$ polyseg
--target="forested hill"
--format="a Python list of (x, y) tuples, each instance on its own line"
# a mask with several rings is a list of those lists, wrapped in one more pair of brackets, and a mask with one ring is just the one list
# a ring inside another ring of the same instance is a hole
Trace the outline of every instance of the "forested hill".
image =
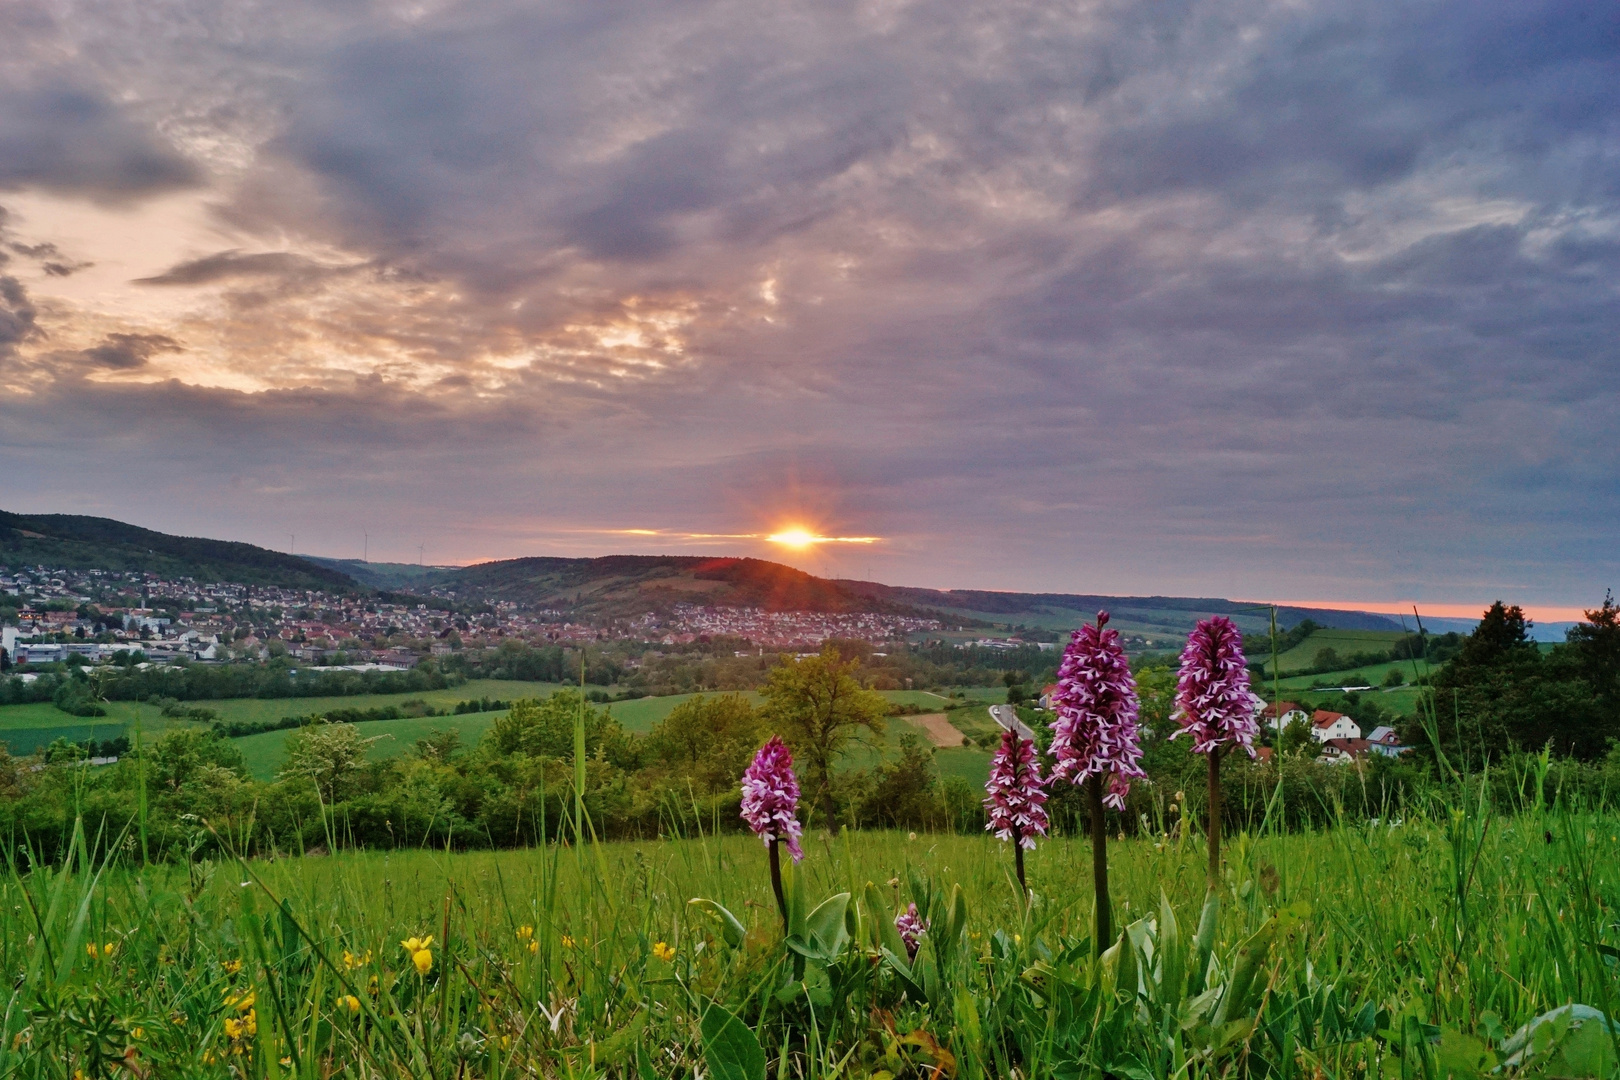
[(585, 559), (538, 557), (496, 561), (388, 582), (401, 589), (454, 588), (460, 596), (609, 617), (634, 615), (653, 610), (666, 610), (677, 603), (790, 611), (911, 613), (916, 610), (898, 602), (868, 597), (839, 582), (819, 578), (788, 566), (754, 558), (625, 555)]
[(201, 582), (228, 582), (333, 591), (352, 591), (358, 584), (347, 574), (302, 558), (244, 543), (169, 535), (109, 519), (74, 515), (21, 515), (0, 511), (0, 565), (15, 567), (41, 565), (51, 568), (149, 572), (165, 578), (189, 577)]
[[(371, 586), (409, 592), (453, 588), (461, 600), (511, 601), (527, 607), (551, 608), (587, 616), (614, 617), (667, 609), (675, 603), (825, 612), (867, 612), (932, 616), (967, 628), (1018, 625), (1044, 629), (1069, 628), (1107, 608), (1121, 628), (1148, 633), (1186, 633), (1198, 619), (1219, 613), (1233, 617), (1247, 632), (1260, 632), (1269, 622), (1268, 607), (1220, 598), (1144, 597), (928, 589), (891, 586), (873, 582), (819, 578), (785, 565), (758, 559), (673, 556), (611, 556), (585, 559), (541, 557), (496, 561), (459, 568), (329, 562)], [(1286, 628), (1310, 617), (1318, 626), (1347, 629), (1399, 631), (1400, 623), (1381, 615), (1286, 606), (1278, 610), (1279, 623)]]
[[(980, 590), (942, 590), (890, 586), (864, 581), (838, 581), (838, 585), (879, 602), (961, 614), (983, 619), (1040, 625), (1046, 623), (1073, 625), (1107, 609), (1118, 625), (1147, 630), (1186, 632), (1197, 620), (1214, 615), (1230, 616), (1247, 632), (1260, 632), (1269, 622), (1269, 608), (1263, 604), (1225, 599), (1160, 596), (1114, 596), (1081, 594), (1000, 592)], [(1400, 631), (1399, 621), (1373, 613), (1284, 606), (1277, 609), (1278, 624), (1288, 628), (1308, 618), (1323, 628)]]

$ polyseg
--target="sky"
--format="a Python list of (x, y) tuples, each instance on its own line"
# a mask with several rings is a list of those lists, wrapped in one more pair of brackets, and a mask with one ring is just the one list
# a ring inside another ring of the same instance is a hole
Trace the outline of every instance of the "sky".
[[(773, 556), (816, 573), (934, 586), (1474, 607), (1499, 596), (1550, 613), (1597, 605), (1620, 565), (1620, 5), (1591, 3), (898, 1), (802, 3), (479, 0), (7, 0), (0, 26), (0, 509), (104, 515), (150, 527), (330, 556), (444, 564), (525, 555), (716, 553)], [(790, 547), (766, 539), (787, 529), (866, 540)]]

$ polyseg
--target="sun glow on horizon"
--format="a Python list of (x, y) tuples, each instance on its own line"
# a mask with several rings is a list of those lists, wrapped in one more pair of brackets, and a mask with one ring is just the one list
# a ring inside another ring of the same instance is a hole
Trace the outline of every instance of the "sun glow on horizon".
[(644, 538), (659, 538), (685, 543), (703, 543), (718, 540), (740, 540), (763, 541), (795, 551), (805, 551), (815, 547), (832, 544), (847, 545), (870, 545), (882, 543), (885, 538), (877, 536), (840, 536), (824, 535), (804, 525), (789, 525), (771, 533), (698, 533), (649, 528), (587, 529), (578, 531), (598, 534)]
[(768, 541), (796, 550), (804, 550), (816, 545), (831, 543), (870, 544), (878, 542), (881, 538), (877, 537), (855, 537), (823, 536), (802, 527), (794, 526), (764, 537)]

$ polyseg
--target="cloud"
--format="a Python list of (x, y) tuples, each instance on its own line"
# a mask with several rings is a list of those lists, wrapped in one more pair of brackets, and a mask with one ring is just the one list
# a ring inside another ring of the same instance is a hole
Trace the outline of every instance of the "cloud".
[(167, 353), (184, 352), (183, 346), (167, 335), (114, 333), (108, 335), (99, 345), (83, 350), (78, 355), (97, 367), (115, 370), (130, 370), (144, 367), (152, 356)]
[(65, 75), (48, 76), (30, 85), (0, 84), (0, 191), (35, 187), (117, 201), (196, 184), (200, 179), (199, 171), (149, 130), (132, 121), (96, 89)]
[(36, 321), (37, 312), (22, 284), (13, 276), (0, 276), (0, 361), (14, 354), (17, 346), (37, 333)]
[(158, 275), (136, 279), (138, 284), (159, 285), (202, 285), (236, 278), (273, 277), (299, 275), (306, 276), (321, 272), (323, 268), (313, 260), (295, 253), (277, 252), (243, 254), (235, 250), (229, 250), (178, 264)]
[[(244, 5), (107, 3), (94, 18), (29, 24), (71, 67), (29, 58), (0, 92), (0, 187), (41, 187), (130, 202), (189, 183), (206, 192), (217, 231), (136, 278), (160, 317), (134, 323), (56, 282), (45, 222), (15, 264), (10, 347), (38, 358), (28, 404), (130, 447), (129, 469), (163, 460), (177, 431), (203, 453), (204, 486), (279, 492), (280, 503), (194, 504), (198, 531), (215, 511), (246, 529), (303, 515), (301, 537), (360, 506), (376, 522), (446, 518), (442, 557), (521, 553), (550, 523), (751, 533), (799, 503), (825, 532), (895, 537), (888, 578), (929, 584), (1325, 595), (1394, 582), (1416, 589), (1542, 588), (1544, 602), (1588, 600), (1620, 567), (1602, 539), (1620, 525), (1620, 313), (1620, 10), (1572, 3), (1103, 3), (1078, 7), (970, 0), (850, 4), (571, 5), (462, 0), (412, 8), (289, 2), (255, 35), (237, 33)], [(65, 467), (41, 493), (137, 510), (128, 482)], [(117, 256), (62, 242), (100, 269)], [(122, 414), (150, 417), (151, 431), (119, 429)], [(47, 481), (62, 459), (27, 457)]]

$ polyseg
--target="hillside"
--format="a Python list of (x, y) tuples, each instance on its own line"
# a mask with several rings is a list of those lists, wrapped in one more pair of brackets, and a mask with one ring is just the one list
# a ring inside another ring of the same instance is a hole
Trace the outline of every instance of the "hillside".
[(0, 511), (0, 566), (44, 565), (51, 568), (149, 572), (167, 578), (191, 577), (199, 581), (226, 582), (347, 592), (356, 588), (356, 582), (346, 574), (299, 557), (244, 543), (168, 535), (110, 519), (72, 515), (19, 515)]
[(914, 609), (903, 603), (864, 595), (845, 583), (819, 578), (784, 565), (758, 559), (669, 556), (610, 556), (591, 559), (536, 557), (484, 563), (425, 576), (408, 586), (452, 588), (462, 595), (490, 601), (505, 600), (528, 606), (566, 610), (584, 615), (612, 617), (667, 610), (678, 603), (788, 611), (912, 613)]

